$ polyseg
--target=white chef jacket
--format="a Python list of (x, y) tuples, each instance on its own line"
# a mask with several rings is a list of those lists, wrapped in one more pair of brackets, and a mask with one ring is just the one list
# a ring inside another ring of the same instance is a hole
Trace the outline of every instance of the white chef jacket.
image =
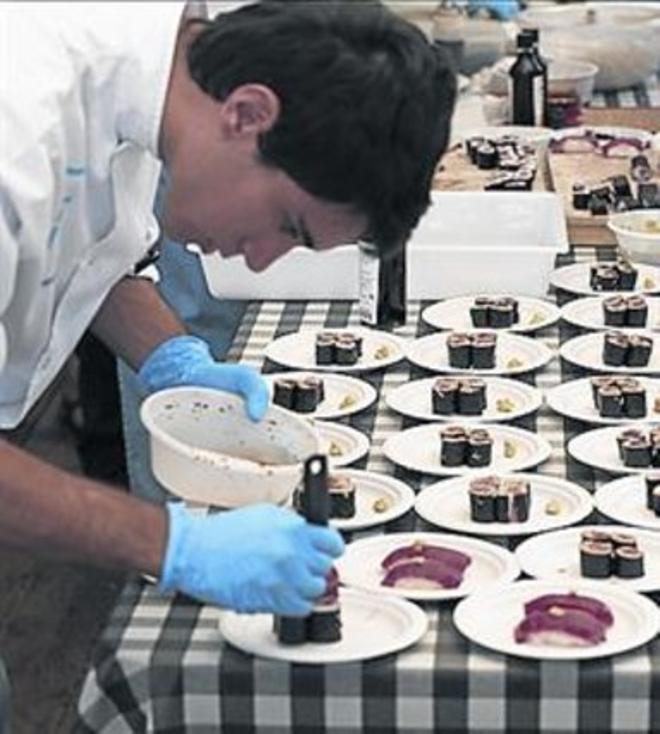
[(158, 226), (151, 212), (159, 173), (158, 146), (159, 128), (183, 4), (143, 2), (29, 3), (0, 3), (0, 428), (15, 427), (57, 374), (114, 284), (138, 262), (158, 237)]

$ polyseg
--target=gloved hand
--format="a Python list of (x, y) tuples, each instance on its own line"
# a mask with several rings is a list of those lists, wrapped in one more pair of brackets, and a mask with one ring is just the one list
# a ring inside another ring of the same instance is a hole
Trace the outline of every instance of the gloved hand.
[(502, 21), (510, 20), (516, 16), (520, 9), (519, 4), (517, 0), (468, 0), (468, 14), (475, 14), (481, 10), (485, 10), (493, 17)]
[(272, 505), (257, 505), (208, 516), (193, 515), (180, 503), (169, 503), (167, 507), (169, 518), (169, 535), (159, 585), (161, 591), (177, 590), (202, 600), (241, 612), (266, 612), (303, 617), (311, 611), (312, 601), (325, 591), (325, 579), (334, 559), (343, 552), (343, 540), (336, 530), (311, 524), (292, 511)]
[(246, 365), (224, 364), (218, 362), (214, 359), (206, 342), (194, 336), (176, 336), (162, 343), (147, 356), (138, 373), (139, 380), (146, 391), (150, 393), (167, 388), (181, 386), (195, 386), (215, 388), (228, 391), (241, 396), (245, 399), (247, 412), (251, 419), (257, 421), (263, 417), (267, 409), (269, 400), (269, 392), (265, 382), (256, 370)]

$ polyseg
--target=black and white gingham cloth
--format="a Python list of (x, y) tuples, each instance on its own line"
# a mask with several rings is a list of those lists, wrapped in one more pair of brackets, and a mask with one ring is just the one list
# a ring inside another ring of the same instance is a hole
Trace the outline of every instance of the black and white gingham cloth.
[[(223, 643), (217, 628), (217, 611), (179, 596), (169, 600), (158, 596), (151, 587), (130, 583), (124, 591), (99, 644), (79, 702), (79, 732), (213, 732), (271, 734), (293, 731), (304, 734), (370, 732), (381, 734), (400, 732), (565, 732), (624, 733), (660, 731), (660, 642), (654, 641), (640, 649), (614, 658), (582, 662), (535, 662), (492, 653), (468, 642), (452, 627), (452, 603), (426, 605), (431, 628), (418, 645), (401, 653), (362, 663), (324, 666), (302, 666), (251, 657)], [(349, 302), (249, 302), (229, 357), (261, 366), (264, 346), (277, 336), (303, 328), (357, 326), (357, 309)], [(386, 436), (413, 423), (387, 410), (382, 395), (421, 373), (404, 363), (366, 377), (379, 391), (378, 404), (345, 421), (371, 436), (372, 446), (368, 458), (358, 465), (375, 471), (392, 472), (418, 490), (422, 476), (390, 465), (383, 457), (380, 449)], [(566, 455), (566, 441), (587, 426), (543, 410), (515, 423), (541, 434), (552, 443), (552, 457), (538, 470), (575, 481), (592, 490), (609, 477), (575, 462)], [(543, 389), (579, 375), (556, 358), (543, 371), (521, 377)], [(562, 323), (537, 334), (556, 354), (559, 344), (577, 332)], [(398, 331), (402, 337), (413, 337), (428, 332), (418, 316), (426, 303), (411, 303), (407, 326)], [(426, 527), (412, 512), (383, 529), (387, 532)], [(612, 250), (581, 250), (580, 258), (611, 258)], [(558, 264), (572, 263), (574, 256), (567, 254)]]

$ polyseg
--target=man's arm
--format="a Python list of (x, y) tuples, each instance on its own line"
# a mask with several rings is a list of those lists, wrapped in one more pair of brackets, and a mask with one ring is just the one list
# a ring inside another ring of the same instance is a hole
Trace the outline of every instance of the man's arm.
[(146, 358), (159, 345), (172, 337), (187, 334), (185, 327), (160, 295), (152, 282), (146, 278), (125, 277), (113, 287), (97, 314), (92, 324), (92, 330), (109, 348), (115, 354), (120, 357), (136, 370), (142, 365)]
[(164, 508), (141, 501), (95, 482), (65, 472), (34, 457), (0, 440), (0, 537), (4, 543), (36, 552), (105, 567), (144, 572), (159, 577), (167, 536), (167, 517)]

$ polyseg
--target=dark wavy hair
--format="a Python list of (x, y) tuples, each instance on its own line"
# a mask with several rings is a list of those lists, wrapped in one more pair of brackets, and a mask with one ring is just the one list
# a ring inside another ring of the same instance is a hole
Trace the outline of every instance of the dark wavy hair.
[(318, 2), (286, 2), (270, 0), (219, 15), (205, 26), (189, 47), (188, 63), (191, 76), (204, 92), (221, 101), (238, 85), (260, 82), (273, 90), (280, 100), (281, 112), (276, 124), (258, 141), (262, 162), (282, 170), (308, 193), (323, 200), (350, 205), (369, 219), (368, 239), (385, 252), (405, 242), (429, 204), (429, 193), (435, 168), (447, 145), (456, 89), (455, 75), (448, 56), (430, 45), (419, 30), (377, 2), (348, 2), (341, 0)]

